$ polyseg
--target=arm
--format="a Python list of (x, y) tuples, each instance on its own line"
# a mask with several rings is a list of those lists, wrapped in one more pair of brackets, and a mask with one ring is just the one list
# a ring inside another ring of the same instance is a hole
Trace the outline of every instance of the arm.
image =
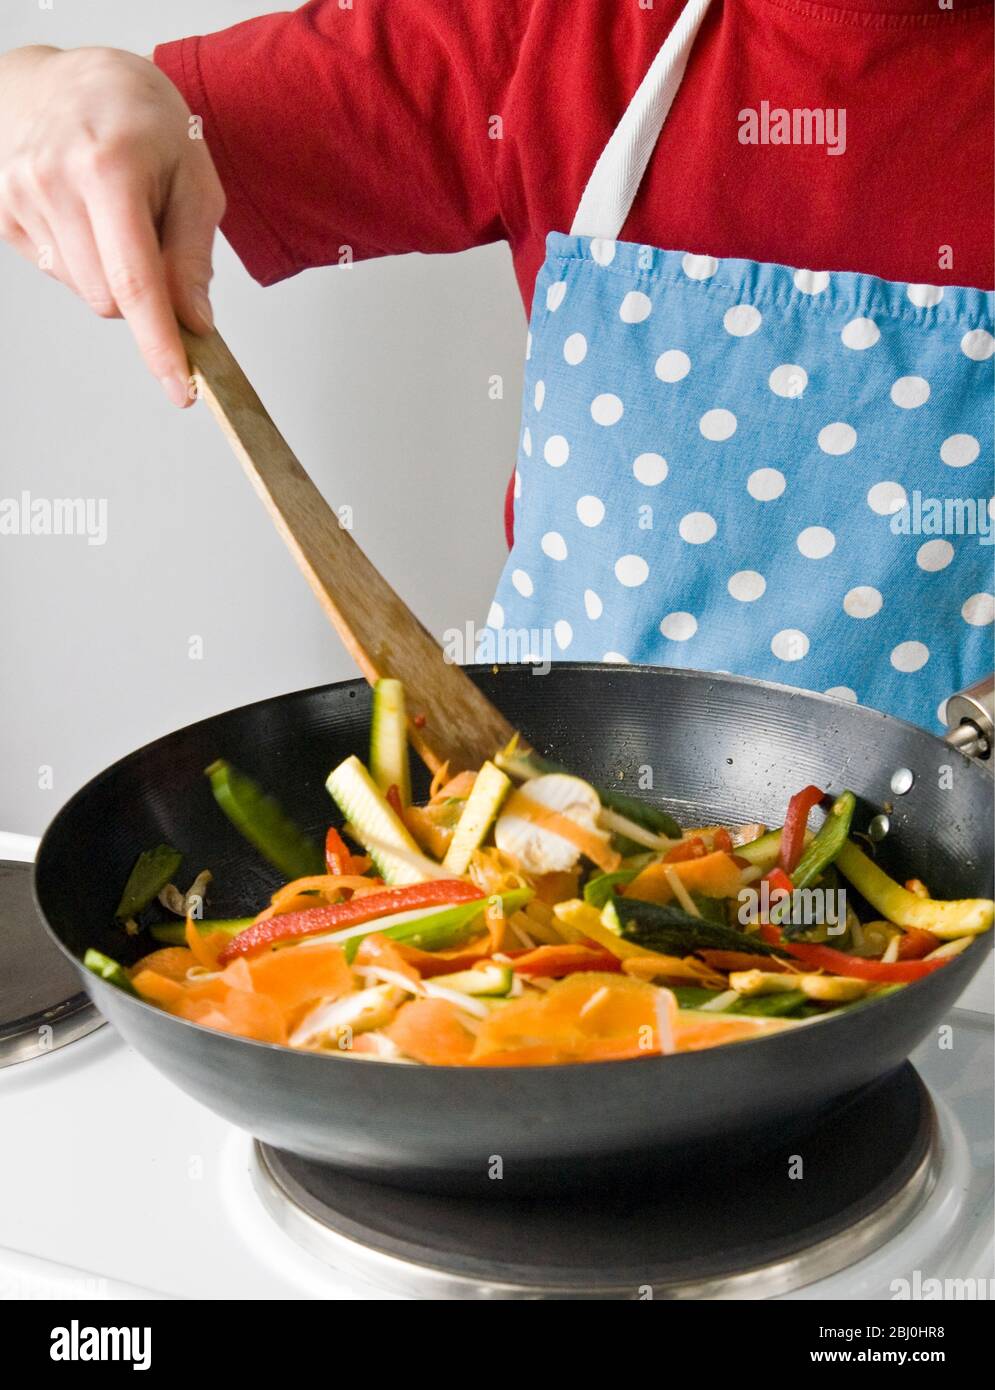
[(175, 405), (189, 404), (187, 364), (176, 327), (177, 316), (193, 331), (205, 332), (212, 326), (208, 295), (213, 237), (224, 210), (223, 191), (204, 140), (191, 137), (190, 114), (177, 88), (147, 60), (119, 50), (93, 47), (69, 51), (34, 46), (0, 55), (0, 238), (77, 293), (99, 316), (125, 318), (146, 363)]

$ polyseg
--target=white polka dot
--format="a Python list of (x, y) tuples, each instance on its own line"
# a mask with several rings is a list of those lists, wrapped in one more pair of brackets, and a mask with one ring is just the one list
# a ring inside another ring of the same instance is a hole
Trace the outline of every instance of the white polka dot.
[(614, 570), (617, 579), (624, 587), (638, 587), (645, 583), (649, 575), (649, 567), (646, 561), (638, 555), (631, 554), (620, 557), (615, 563)]
[(826, 557), (835, 549), (836, 539), (833, 533), (829, 529), (819, 526), (811, 526), (804, 529), (798, 536), (796, 542), (798, 550), (805, 558), (814, 559), (821, 559)]
[(924, 543), (917, 552), (916, 559), (918, 566), (923, 570), (930, 573), (940, 571), (949, 565), (954, 556), (954, 546), (948, 541), (941, 538)]
[(849, 687), (845, 686), (837, 686), (827, 689), (824, 693), (827, 695), (842, 700), (853, 703), (857, 702), (857, 697), (856, 692)]
[(607, 266), (614, 260), (616, 253), (616, 241), (596, 237), (590, 241), (590, 252), (593, 259), (601, 266)]
[(597, 424), (607, 427), (612, 426), (620, 420), (624, 412), (623, 402), (616, 395), (609, 393), (601, 393), (591, 403), (590, 412), (592, 417)]
[(922, 643), (918, 641), (907, 641), (897, 645), (890, 654), (891, 665), (898, 671), (904, 673), (912, 673), (919, 670), (927, 663), (930, 654), (928, 648)]
[(568, 621), (561, 619), (554, 624), (554, 638), (560, 650), (563, 651), (569, 647), (573, 639), (573, 629)]
[(906, 290), (906, 295), (913, 305), (920, 308), (929, 308), (934, 307), (942, 300), (944, 292), (943, 288), (925, 284), (909, 284)]
[(523, 452), (527, 457), (531, 457), (533, 448), (532, 438), (530, 429), (527, 426), (524, 430), (522, 438), (522, 448)]
[(808, 653), (810, 644), (809, 639), (805, 633), (798, 629), (788, 628), (780, 631), (772, 638), (771, 649), (774, 656), (783, 661), (795, 661), (803, 659)]
[(895, 381), (891, 388), (890, 395), (894, 404), (904, 409), (915, 409), (924, 404), (930, 395), (930, 385), (924, 378), (917, 376), (906, 376)]
[(577, 500), (576, 513), (582, 524), (588, 527), (597, 527), (605, 517), (605, 506), (601, 499), (593, 495), (586, 495)]
[(752, 335), (760, 328), (762, 321), (762, 314), (751, 304), (739, 304), (727, 310), (723, 318), (723, 326), (728, 333), (735, 337), (744, 337)]
[(684, 378), (689, 372), (691, 368), (691, 361), (688, 355), (681, 350), (671, 349), (660, 355), (655, 363), (655, 374), (662, 381), (666, 383), (674, 383)]
[(995, 336), (983, 329), (976, 329), (970, 331), (963, 336), (960, 343), (961, 351), (970, 359), (978, 362), (987, 360), (995, 351)]
[(545, 398), (546, 390), (544, 380), (538, 380), (535, 385), (534, 392), (534, 407), (537, 412), (542, 410)]
[(760, 573), (750, 570), (744, 570), (731, 575), (727, 585), (729, 594), (735, 599), (741, 602), (751, 602), (761, 597), (766, 589), (766, 581)]
[(629, 664), (626, 656), (616, 651), (608, 651), (603, 654), (602, 661), (606, 663), (617, 664)]
[(808, 384), (808, 375), (804, 368), (796, 364), (785, 363), (778, 366), (770, 374), (768, 381), (769, 389), (781, 398), (793, 399), (802, 395)]
[(586, 337), (581, 332), (576, 332), (566, 338), (563, 348), (563, 354), (566, 361), (569, 365), (579, 365), (587, 355), (588, 345)]
[(562, 467), (567, 461), (570, 454), (570, 445), (563, 435), (553, 435), (548, 438), (545, 444), (543, 452), (546, 462), (553, 467)]
[(619, 310), (619, 316), (622, 321), (628, 324), (639, 324), (649, 317), (653, 307), (651, 299), (644, 293), (640, 291), (629, 291), (624, 297)]
[(696, 633), (698, 626), (696, 618), (690, 613), (681, 611), (671, 613), (664, 617), (660, 624), (660, 632), (665, 638), (675, 641), (685, 641), (691, 638)]
[(979, 592), (968, 598), (962, 606), (961, 613), (964, 620), (972, 626), (981, 626), (989, 624), (995, 621), (995, 595), (985, 592)]
[(544, 553), (552, 560), (561, 561), (567, 557), (568, 552), (566, 543), (563, 536), (559, 532), (551, 531), (544, 534), (541, 540), (541, 547)]
[(713, 257), (702, 255), (685, 254), (682, 260), (682, 267), (686, 275), (691, 279), (701, 281), (712, 277), (718, 269), (718, 261)]
[(802, 269), (795, 271), (793, 278), (794, 285), (800, 292), (810, 295), (815, 295), (823, 292), (828, 287), (830, 280), (829, 272), (823, 271), (814, 271)]
[(527, 334), (526, 343), (526, 348), (525, 357), (526, 361), (530, 360), (532, 355), (533, 341), (533, 336), (530, 330)]
[(876, 344), (880, 338), (880, 331), (873, 319), (865, 317), (857, 317), (847, 323), (841, 333), (841, 339), (844, 346), (850, 349), (860, 351), (868, 349)]
[(587, 616), (590, 620), (595, 621), (601, 617), (603, 612), (603, 603), (599, 595), (593, 589), (586, 589), (584, 595), (584, 605)]
[(876, 513), (883, 516), (890, 515), (900, 510), (905, 504), (907, 499), (905, 489), (897, 482), (889, 480), (874, 484), (867, 493), (867, 502), (871, 509)]
[(547, 309), (551, 312), (555, 312), (561, 305), (565, 297), (567, 289), (567, 285), (565, 281), (557, 281), (550, 285), (547, 290), (546, 297), (546, 303)]
[(978, 440), (970, 434), (954, 434), (944, 440), (940, 449), (940, 457), (943, 463), (950, 467), (959, 468), (973, 463), (980, 453), (980, 445)]
[(531, 578), (528, 573), (521, 569), (517, 569), (512, 572), (511, 581), (514, 587), (519, 594), (524, 597), (531, 597), (534, 591), (534, 586)]
[(784, 492), (786, 485), (786, 479), (781, 471), (771, 468), (764, 468), (753, 471), (747, 482), (747, 489), (749, 493), (755, 500), (764, 502), (776, 499)]
[(499, 629), (504, 626), (505, 615), (502, 605), (495, 601), (491, 604), (485, 625), (492, 628)]
[(883, 598), (878, 590), (870, 586), (859, 586), (850, 590), (845, 596), (843, 602), (843, 609), (851, 618), (862, 620), (868, 619), (876, 615), (880, 610), (883, 604)]
[(735, 415), (729, 410), (722, 408), (718, 408), (707, 411), (699, 420), (699, 430), (705, 438), (715, 442), (725, 441), (735, 433), (738, 423)]
[(635, 459), (633, 465), (633, 472), (636, 479), (645, 486), (655, 486), (661, 483), (668, 475), (668, 466), (666, 461), (661, 455), (649, 452), (642, 454)]
[(834, 422), (821, 429), (818, 436), (818, 447), (825, 453), (836, 456), (846, 454), (854, 448), (857, 440), (857, 434), (852, 426), (844, 422)]
[(522, 490), (522, 483), (521, 476), (518, 470), (516, 469), (514, 474), (513, 493), (514, 498), (516, 499), (520, 498)]
[(681, 520), (678, 528), (681, 539), (690, 544), (703, 544), (712, 540), (717, 533), (717, 522), (708, 512), (699, 511), (686, 514)]

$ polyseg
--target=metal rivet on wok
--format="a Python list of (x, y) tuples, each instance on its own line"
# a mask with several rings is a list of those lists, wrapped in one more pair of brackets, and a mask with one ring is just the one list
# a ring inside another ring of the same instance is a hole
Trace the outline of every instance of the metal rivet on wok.
[(868, 835), (871, 840), (877, 842), (883, 840), (889, 832), (890, 828), (890, 821), (888, 816), (882, 813), (874, 816), (868, 827)]
[(904, 795), (912, 788), (915, 778), (914, 774), (909, 768), (901, 767), (893, 773), (890, 784), (892, 792), (897, 795)]

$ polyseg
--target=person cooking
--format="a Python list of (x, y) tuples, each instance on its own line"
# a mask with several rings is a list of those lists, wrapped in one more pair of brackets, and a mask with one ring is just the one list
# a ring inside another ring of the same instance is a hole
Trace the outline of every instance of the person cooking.
[(264, 286), (310, 267), (404, 252), (450, 252), (506, 238), (531, 318), (520, 447), (508, 508), (510, 553), (488, 620), (492, 628), (549, 632), (558, 657), (720, 669), (826, 692), (930, 725), (943, 698), (991, 670), (992, 580), (992, 7), (986, 0), (359, 0), (314, 0), (301, 8), (159, 47), (152, 61), (114, 50), (26, 48), (0, 58), (0, 235), (108, 317), (125, 317), (147, 364), (177, 406), (189, 404), (188, 370), (174, 321), (208, 332), (212, 240), (218, 223), (249, 271)]

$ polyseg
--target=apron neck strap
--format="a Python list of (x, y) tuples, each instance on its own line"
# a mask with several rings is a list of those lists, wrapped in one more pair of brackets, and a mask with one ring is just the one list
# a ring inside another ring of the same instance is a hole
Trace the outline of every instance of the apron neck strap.
[(710, 0), (687, 0), (683, 10), (657, 54), (600, 156), (581, 198), (571, 229), (572, 235), (617, 239), (627, 218), (664, 123), (683, 77), (690, 51)]

